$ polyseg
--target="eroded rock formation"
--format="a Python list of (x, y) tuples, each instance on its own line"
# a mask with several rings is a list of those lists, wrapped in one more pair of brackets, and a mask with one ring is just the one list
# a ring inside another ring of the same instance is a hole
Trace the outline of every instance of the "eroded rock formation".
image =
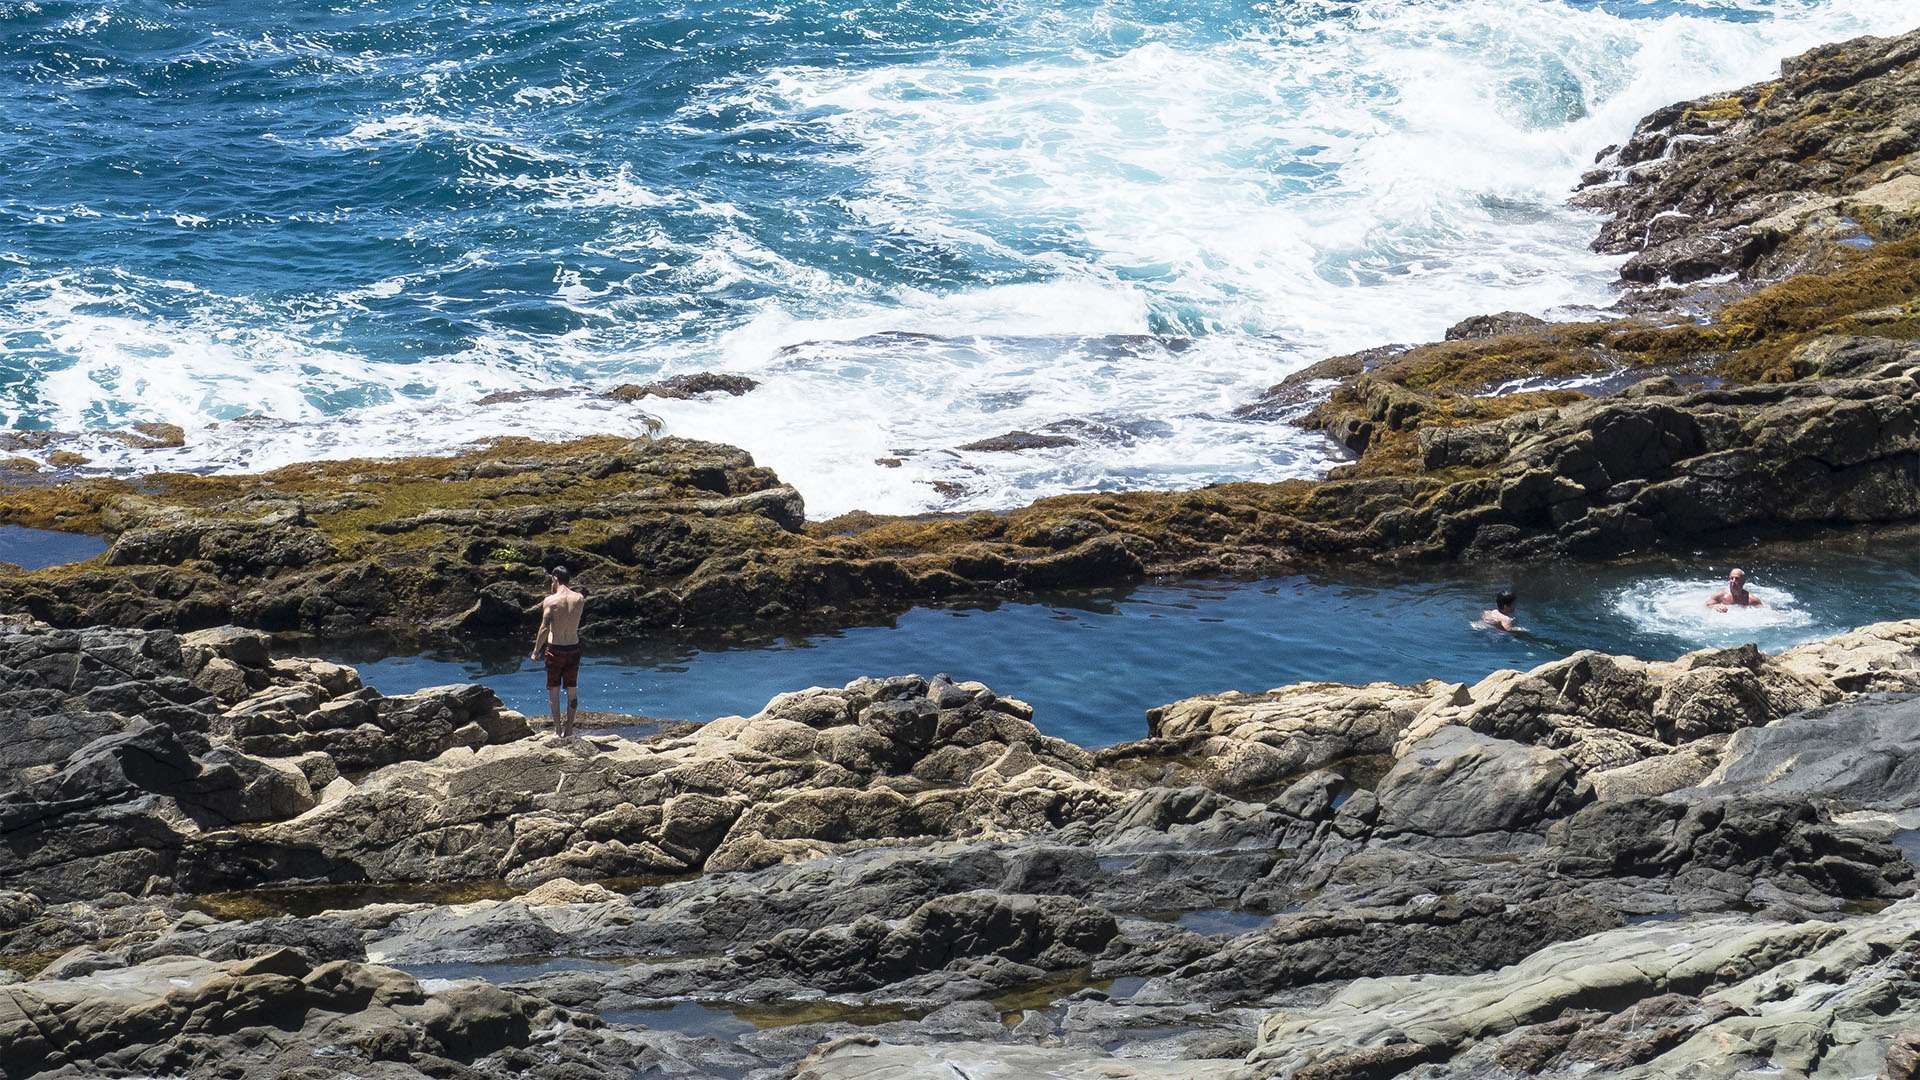
[[(800, 1064), (803, 1076), (906, 1076), (937, 1061), (1001, 1062), (1094, 1077), (1144, 1054), (1162, 1076), (1390, 1076), (1409, 1068), (1676, 1069), (1735, 1032), (1756, 1055), (1801, 1050), (1854, 1064), (1892, 1047), (1905, 1011), (1857, 1017), (1847, 1002), (1896, 992), (1911, 975), (1913, 868), (1893, 840), (1920, 815), (1910, 770), (1920, 689), (1920, 623), (1888, 623), (1781, 653), (1713, 649), (1661, 664), (1591, 653), (1465, 685), (1301, 686), (1192, 699), (1152, 711), (1149, 738), (1092, 753), (1038, 732), (1028, 707), (980, 685), (908, 675), (782, 695), (759, 713), (641, 740), (536, 736), (485, 692), (459, 686), (381, 698), (337, 665), (270, 659), (252, 632), (65, 631), (19, 622), (3, 637), (9, 790), (0, 841), (0, 965), (32, 977), (0, 989), (9, 1076), (130, 1070), (390, 1068), (407, 1075), (623, 1076), (650, 1066), (704, 1076)], [(767, 1031), (724, 1039), (673, 1030), (679, 1010), (766, 1016)], [(1786, 1020), (1776, 990), (1817, 967), (1838, 988)], [(195, 894), (262, 886), (309, 886), (280, 893)]]

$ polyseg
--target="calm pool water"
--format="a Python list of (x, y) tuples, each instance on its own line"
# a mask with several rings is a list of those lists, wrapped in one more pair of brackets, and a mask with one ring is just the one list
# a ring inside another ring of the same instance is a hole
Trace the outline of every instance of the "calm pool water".
[[(1527, 668), (1587, 647), (1663, 660), (1694, 648), (1755, 642), (1769, 651), (1883, 619), (1920, 617), (1920, 552), (1866, 552), (1854, 546), (1781, 559), (1742, 558), (1751, 586), (1770, 606), (1758, 611), (1712, 612), (1702, 602), (1734, 563), (1713, 557), (1630, 566), (1447, 567), (1445, 574), (1327, 575), (1069, 592), (1030, 600), (914, 609), (885, 624), (743, 642), (682, 635), (618, 643), (591, 641), (581, 676), (582, 709), (694, 720), (755, 712), (776, 694), (815, 685), (840, 685), (863, 675), (949, 673), (1032, 703), (1041, 730), (1091, 746), (1144, 737), (1146, 709), (1194, 695), (1234, 689), (1256, 691), (1303, 680), (1415, 682), (1430, 677), (1471, 682), (1499, 668)], [(381, 656), (338, 646), (329, 656), (357, 665), (367, 683), (391, 694), (442, 683), (477, 681), (494, 688), (510, 706), (532, 715), (547, 708), (543, 678), (519, 641), (486, 643), (410, 656)], [(1495, 589), (1510, 584), (1518, 589), (1520, 634), (1509, 635), (1473, 626)]]
[(87, 560), (107, 551), (108, 545), (104, 539), (88, 535), (7, 525), (0, 527), (0, 561), (11, 563), (28, 571)]

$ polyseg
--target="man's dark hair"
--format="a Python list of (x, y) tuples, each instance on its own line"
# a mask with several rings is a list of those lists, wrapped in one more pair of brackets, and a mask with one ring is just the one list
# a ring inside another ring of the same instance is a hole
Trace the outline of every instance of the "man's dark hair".
[[(1499, 591), (1496, 595), (1495, 600), (1496, 609), (1516, 603), (1516, 597), (1514, 591), (1509, 589)], [(564, 577), (560, 580), (565, 581)]]
[(563, 565), (559, 565), (552, 568), (550, 572), (552, 579), (563, 585), (568, 584), (570, 579), (570, 573), (567, 567)]

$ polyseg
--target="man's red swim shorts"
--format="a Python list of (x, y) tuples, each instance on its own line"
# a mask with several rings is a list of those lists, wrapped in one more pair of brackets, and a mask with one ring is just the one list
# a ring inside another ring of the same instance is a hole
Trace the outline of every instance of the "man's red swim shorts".
[(578, 674), (582, 655), (580, 643), (562, 646), (550, 644), (546, 646), (544, 655), (546, 675), (546, 684), (549, 689), (563, 687), (572, 688), (577, 686)]

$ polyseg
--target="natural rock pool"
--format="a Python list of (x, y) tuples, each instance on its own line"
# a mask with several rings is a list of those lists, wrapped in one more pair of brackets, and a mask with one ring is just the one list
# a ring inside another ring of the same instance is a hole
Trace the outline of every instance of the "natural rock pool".
[[(1444, 574), (1395, 571), (1372, 575), (1305, 575), (1246, 582), (1191, 583), (1055, 593), (1042, 598), (916, 608), (883, 625), (746, 640), (724, 640), (691, 632), (615, 644), (592, 641), (589, 598), (587, 659), (580, 674), (582, 709), (699, 721), (730, 714), (752, 714), (777, 694), (814, 685), (838, 686), (863, 675), (946, 672), (957, 680), (976, 679), (1029, 701), (1042, 731), (1086, 745), (1112, 744), (1145, 736), (1144, 710), (1190, 696), (1233, 689), (1256, 691), (1300, 681), (1414, 682), (1433, 677), (1472, 682), (1499, 668), (1526, 668), (1586, 648), (1666, 660), (1694, 648), (1754, 643), (1770, 652), (1867, 623), (1920, 616), (1920, 552), (1905, 544), (1892, 551), (1850, 546), (1773, 555), (1749, 553), (1612, 566), (1449, 567)], [(321, 651), (357, 666), (368, 684), (391, 694), (439, 683), (478, 681), (494, 689), (511, 707), (535, 716), (548, 708), (542, 675), (526, 658), (528, 641), (488, 641), (416, 655), (385, 655), (342, 643)], [(1745, 567), (1765, 609), (1716, 613), (1702, 602), (1735, 564)], [(1498, 587), (1518, 589), (1520, 634), (1506, 635), (1473, 626)]]

